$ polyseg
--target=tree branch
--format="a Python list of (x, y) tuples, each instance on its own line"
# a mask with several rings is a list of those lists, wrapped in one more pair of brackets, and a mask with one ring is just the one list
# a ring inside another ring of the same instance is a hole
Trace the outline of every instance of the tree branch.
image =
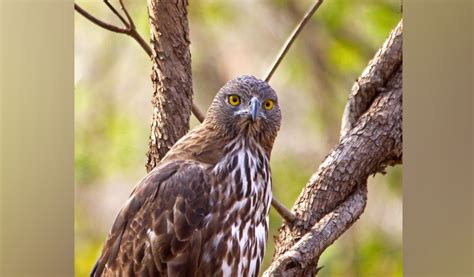
[[(360, 217), (367, 203), (367, 188), (365, 183), (356, 189), (350, 196), (333, 211), (329, 213), (318, 222), (296, 243), (286, 252), (275, 260), (263, 275), (264, 276), (313, 276), (319, 269), (315, 267), (309, 267), (310, 263), (319, 257), (326, 248), (331, 244)], [(299, 267), (305, 269), (304, 273), (300, 275), (298, 271)]]
[(134, 22), (130, 15), (128, 11), (125, 7), (123, 3), (123, 0), (119, 0), (120, 5), (122, 10), (125, 14), (127, 18), (129, 25), (127, 25), (131, 28), (129, 29), (136, 29)]
[[(351, 220), (341, 221), (330, 214), (339, 214), (337, 209), (343, 203), (347, 202), (352, 191), (357, 187), (365, 186), (368, 176), (382, 171), (386, 166), (401, 163), (402, 155), (402, 78), (401, 55), (394, 59), (392, 55), (386, 55), (382, 53), (394, 53), (394, 48), (401, 47), (401, 43), (389, 44), (385, 43), (382, 49), (370, 64), (364, 72), (366, 81), (370, 83), (371, 77), (379, 86), (372, 86), (377, 94), (367, 111), (355, 121), (355, 125), (342, 137), (339, 143), (313, 176), (298, 198), (293, 208), (298, 220), (292, 223), (284, 223), (280, 229), (272, 264), (265, 274), (271, 276), (313, 276), (316, 272), (317, 259), (324, 249), (328, 246), (347, 229), (358, 216)], [(396, 68), (389, 74), (375, 74), (379, 71), (370, 70), (373, 64), (384, 65), (384, 68)], [(324, 233), (327, 228), (318, 228), (325, 222), (338, 225), (333, 237)], [(296, 253), (303, 253), (305, 257), (305, 263), (295, 258)], [(388, 40), (392, 39), (394, 33), (401, 32), (401, 23), (399, 28), (395, 28)], [(304, 249), (299, 247), (306, 245)]]
[(294, 41), (297, 37), (308, 21), (319, 7), (322, 4), (323, 0), (317, 0), (310, 8), (296, 27), (293, 31), (289, 38), (287, 40), (285, 44), (280, 51), (280, 52), (277, 56), (271, 68), (267, 74), (265, 78), (265, 82), (269, 82), (272, 76), (283, 59), (290, 48)]
[(199, 110), (197, 106), (193, 103), (192, 108), (192, 112), (197, 119), (198, 121), (202, 123), (204, 121), (205, 117), (205, 115)]
[(109, 24), (98, 19), (80, 7), (78, 4), (74, 3), (74, 7), (77, 12), (86, 18), (93, 23), (107, 30), (118, 33), (126, 34), (128, 31), (127, 29), (118, 27), (114, 25), (110, 24)]
[(291, 223), (298, 219), (297, 218), (289, 209), (288, 209), (279, 201), (274, 197), (273, 196), (271, 204), (275, 209), (282, 217), (285, 221)]
[(342, 120), (341, 129), (341, 137), (351, 129), (352, 129), (358, 119), (369, 107), (378, 93), (378, 89), (382, 88), (390, 75), (397, 69), (402, 60), (402, 37), (403, 21), (401, 20), (392, 32), (381, 48), (377, 52), (364, 71), (354, 84), (351, 90), (351, 93), (345, 108)]
[[(147, 54), (151, 59), (153, 54), (150, 46), (137, 31), (135, 24), (128, 11), (124, 5), (122, 0), (119, 1), (121, 8), (124, 12), (127, 18), (128, 22), (124, 19), (116, 9), (106, 0), (104, 0), (105, 3), (112, 11), (123, 23), (127, 28), (122, 28), (102, 21), (89, 13), (75, 3), (74, 7), (77, 12), (89, 20), (93, 23), (107, 30), (114, 32), (128, 35), (134, 39), (142, 48)], [(196, 118), (201, 122), (205, 119), (204, 115), (194, 103), (192, 105), (192, 111)]]
[(122, 22), (127, 28), (128, 29), (130, 29), (130, 25), (122, 16), (115, 8), (113, 5), (112, 6), (108, 0), (103, 0), (104, 2), (108, 7)]

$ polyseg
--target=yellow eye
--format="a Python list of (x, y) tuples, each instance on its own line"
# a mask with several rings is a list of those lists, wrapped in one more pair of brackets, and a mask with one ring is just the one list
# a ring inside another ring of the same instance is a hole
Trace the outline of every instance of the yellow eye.
[(264, 105), (263, 103), (265, 109), (267, 110), (271, 110), (273, 107), (273, 101), (269, 99), (267, 99), (266, 101), (265, 99)]
[(228, 99), (228, 101), (232, 106), (236, 106), (240, 104), (240, 97), (236, 95), (230, 95)]

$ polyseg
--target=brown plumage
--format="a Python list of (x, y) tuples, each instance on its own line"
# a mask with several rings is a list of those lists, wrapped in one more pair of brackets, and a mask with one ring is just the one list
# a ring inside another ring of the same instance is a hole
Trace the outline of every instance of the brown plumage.
[(271, 199), (271, 174), (269, 163), (273, 143), (280, 126), (281, 116), (276, 94), (268, 84), (251, 76), (242, 76), (227, 83), (216, 95), (203, 123), (178, 141), (158, 165), (136, 186), (115, 220), (101, 255), (90, 276), (257, 276), (263, 258), (268, 232), (268, 215)]

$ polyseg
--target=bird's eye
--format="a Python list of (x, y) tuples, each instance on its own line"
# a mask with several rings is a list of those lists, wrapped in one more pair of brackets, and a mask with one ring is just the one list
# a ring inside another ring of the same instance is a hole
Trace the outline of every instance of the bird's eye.
[(263, 105), (266, 110), (271, 110), (273, 107), (273, 101), (269, 99), (268, 99), (264, 101)]
[(240, 104), (240, 97), (236, 95), (230, 95), (228, 99), (228, 101), (232, 106), (236, 106)]

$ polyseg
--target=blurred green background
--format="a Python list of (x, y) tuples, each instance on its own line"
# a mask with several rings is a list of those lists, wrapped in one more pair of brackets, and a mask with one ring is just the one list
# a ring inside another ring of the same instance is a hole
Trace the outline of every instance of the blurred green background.
[[(75, 19), (75, 262), (76, 276), (87, 276), (99, 254), (113, 220), (135, 184), (144, 174), (152, 107), (150, 102), (152, 93), (150, 77), (151, 62), (139, 45), (129, 37), (109, 32), (92, 24), (77, 13)], [(325, 1), (301, 34), (274, 75), (270, 83), (279, 95), (283, 118), (282, 126), (272, 154), (273, 190), (276, 197), (290, 208), (307, 181), (338, 140), (341, 117), (351, 86), (401, 17), (399, 0), (332, 0)], [(197, 105), (206, 110), (216, 92), (226, 81), (242, 74), (249, 74), (263, 78), (285, 40), (312, 2), (308, 0), (223, 1), (202, 0), (190, 1), (189, 12), (194, 93)], [(402, 276), (402, 230), (401, 167), (389, 168), (384, 176), (378, 175), (369, 179), (369, 199), (365, 212), (352, 228), (324, 252), (318, 266), (324, 266), (318, 276)], [(141, 34), (148, 40), (149, 34), (146, 1), (130, 1), (125, 1)], [(98, 17), (112, 23), (120, 23), (101, 1), (83, 1), (76, 2)], [(270, 232), (264, 268), (268, 267), (273, 251), (273, 238), (281, 224), (281, 219), (272, 208), (270, 216)], [(192, 117), (192, 127), (199, 123)]]

